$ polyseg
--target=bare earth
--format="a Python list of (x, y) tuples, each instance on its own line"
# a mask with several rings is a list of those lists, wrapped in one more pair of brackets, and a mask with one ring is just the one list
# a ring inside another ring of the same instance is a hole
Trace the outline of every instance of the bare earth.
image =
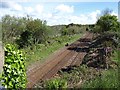
[(85, 33), (87, 34), (83, 35), (83, 37), (71, 44), (67, 46), (62, 48), (51, 55), (46, 62), (42, 64), (38, 63), (33, 64), (32, 66), (28, 68), (27, 73), (27, 79), (28, 81), (27, 86), (28, 88), (32, 88), (34, 84), (35, 84), (39, 81), (41, 80), (45, 80), (50, 78), (54, 76), (60, 69), (65, 68), (68, 66), (79, 66), (81, 63), (83, 59), (86, 54), (88, 49), (87, 48), (88, 43), (92, 40), (93, 34), (91, 33)]

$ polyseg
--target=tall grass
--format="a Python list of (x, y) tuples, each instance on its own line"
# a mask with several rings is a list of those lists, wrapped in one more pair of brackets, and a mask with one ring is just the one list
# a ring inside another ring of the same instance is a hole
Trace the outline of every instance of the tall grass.
[[(97, 89), (99, 88), (101, 90), (102, 88), (104, 89), (108, 89), (108, 90), (110, 89), (119, 88), (119, 74), (118, 69), (119, 71), (118, 67), (114, 66), (116, 67), (106, 70), (102, 69), (98, 69), (91, 67), (87, 67), (86, 65), (82, 65), (78, 67), (71, 67), (70, 69), (62, 70), (64, 71), (60, 70), (58, 74), (59, 74), (61, 80), (64, 79), (67, 83), (67, 88), (78, 88), (83, 89), (90, 88), (88, 89), (92, 88), (90, 89), (96, 88), (94, 89), (98, 88)], [(112, 59), (116, 59), (117, 54), (115, 51), (114, 56)], [(51, 87), (55, 85), (56, 84), (52, 85), (54, 84), (50, 82), (49, 84), (50, 84), (49, 86)], [(40, 84), (39, 84), (40, 86), (42, 85)]]
[(103, 71), (101, 75), (102, 76), (97, 76), (95, 79), (89, 80), (84, 83), (81, 88), (118, 88), (119, 83), (118, 76), (118, 70), (116, 70), (110, 69), (112, 70)]
[(54, 79), (53, 79), (46, 81), (45, 85), (45, 89), (46, 88), (50, 90), (52, 90), (61, 89), (59, 88), (63, 89), (67, 88), (67, 84), (66, 80), (58, 78)]
[[(109, 69), (107, 70), (103, 70), (101, 73), (100, 71), (101, 75), (96, 77), (95, 79), (89, 80), (84, 82), (81, 88), (110, 88), (108, 89), (113, 88), (119, 88), (119, 66), (116, 68)], [(119, 55), (117, 51), (115, 51), (111, 59), (113, 59), (111, 60), (117, 63), (120, 63), (118, 62), (120, 58), (119, 59)]]

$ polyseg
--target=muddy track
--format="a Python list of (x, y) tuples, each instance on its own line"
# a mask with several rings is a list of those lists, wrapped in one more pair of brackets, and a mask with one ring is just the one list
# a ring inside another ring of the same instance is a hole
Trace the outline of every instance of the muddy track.
[(57, 53), (52, 54), (44, 64), (40, 64), (39, 66), (39, 64), (35, 65), (31, 68), (28, 69), (27, 74), (27, 79), (28, 81), (27, 86), (28, 88), (32, 88), (34, 84), (35, 85), (38, 81), (43, 80), (45, 80), (50, 78), (54, 76), (59, 70), (68, 66), (79, 66), (81, 63), (83, 59), (87, 52), (88, 42), (90, 42), (92, 39), (92, 35), (93, 37), (92, 33), (86, 33), (83, 37), (71, 44), (65, 47), (64, 47), (56, 52)]

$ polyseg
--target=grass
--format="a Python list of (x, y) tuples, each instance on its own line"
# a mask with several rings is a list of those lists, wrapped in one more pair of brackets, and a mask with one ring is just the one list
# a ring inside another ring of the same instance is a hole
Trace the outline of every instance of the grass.
[[(101, 74), (102, 75), (98, 76), (94, 79), (86, 81), (83, 83), (82, 88), (110, 88), (108, 89), (113, 88), (119, 88), (119, 65), (116, 69), (116, 67), (111, 68), (113, 69), (103, 70), (100, 72)], [(112, 61), (116, 62), (117, 64), (119, 60), (118, 53), (116, 50), (113, 54), (112, 58), (111, 56)]]
[(119, 63), (120, 58), (119, 54), (120, 56), (119, 52), (120, 54), (120, 51), (115, 50), (112, 57), (111, 56), (111, 60), (117, 63), (118, 61)]
[[(61, 70), (58, 72), (58, 76), (54, 78), (54, 79), (59, 77), (62, 81), (62, 79), (66, 81), (68, 85), (67, 84), (67, 88), (82, 88), (80, 89), (89, 88), (97, 88), (110, 89), (119, 88), (119, 77), (118, 68), (119, 67), (115, 66), (113, 68), (105, 70), (106, 69), (99, 69), (91, 67), (87, 67), (86, 65), (82, 65), (78, 67), (71, 67), (71, 69), (65, 70)], [(118, 55), (116, 51), (114, 53), (114, 57), (112, 57), (113, 62), (114, 61), (118, 61), (117, 57)], [(42, 85), (44, 86), (45, 83), (38, 83), (37, 86), (41, 86)]]
[(65, 72), (61, 72), (61, 78), (66, 80), (68, 84), (68, 87), (77, 88), (84, 88), (82, 89), (87, 88), (109, 88), (107, 89), (112, 88), (119, 88), (119, 77), (118, 68), (115, 67), (107, 70), (101, 69), (97, 69), (90, 67), (84, 66), (86, 65), (82, 65), (80, 66), (72, 69), (72, 70)]
[[(98, 69), (90, 67), (87, 67), (86, 65), (82, 65), (78, 67), (73, 67), (69, 70), (61, 71), (59, 71), (58, 75), (59, 73), (58, 77), (54, 77), (57, 78), (59, 77), (62, 81), (62, 79), (66, 81), (68, 85), (66, 86), (69, 88), (84, 88), (82, 89), (87, 88), (97, 88), (110, 89), (119, 88), (119, 68), (120, 64), (118, 67), (115, 65), (111, 68), (106, 70), (104, 69)], [(119, 51), (115, 51), (112, 57), (111, 56), (111, 60), (117, 63), (119, 63), (120, 58), (118, 53), (120, 53)], [(41, 86), (41, 83), (37, 83), (39, 84), (36, 85)], [(64, 47), (65, 42), (63, 45)], [(46, 84), (44, 83), (42, 83), (42, 84)], [(61, 44), (60, 45), (62, 48)], [(59, 45), (58, 43), (57, 45)], [(51, 47), (52, 49), (52, 46)]]
[(63, 45), (64, 47), (66, 43), (71, 43), (75, 41), (80, 38), (80, 36), (83, 34), (75, 34), (77, 35), (67, 36), (62, 36), (54, 38), (53, 39), (52, 41), (55, 41), (53, 43), (46, 46), (43, 44), (41, 44), (34, 46), (32, 50), (28, 47), (29, 48), (27, 48), (22, 51), (26, 52), (26, 67), (27, 67), (33, 63), (33, 62), (40, 61), (42, 64), (44, 62), (47, 57), (57, 50), (63, 47)]
[(84, 83), (81, 88), (118, 88), (119, 83), (118, 76), (118, 70), (114, 70), (113, 69), (109, 70), (103, 71), (101, 73), (101, 76), (97, 76), (95, 79), (89, 80)]
[[(73, 67), (69, 70), (65, 71), (60, 71), (58, 72), (58, 76), (53, 78), (55, 79), (59, 78), (61, 80), (65, 80), (67, 84), (67, 88), (81, 88), (82, 83), (85, 81), (92, 79), (97, 76), (99, 75), (99, 73), (96, 69), (92, 68), (88, 68), (86, 65), (82, 65), (78, 67)], [(45, 83), (45, 82), (40, 82), (36, 84), (35, 87), (39, 87), (46, 88), (44, 87)], [(52, 80), (51, 78), (50, 80)]]
[[(63, 72), (61, 70), (60, 74), (62, 79), (65, 79), (68, 83), (68, 87), (73, 88), (78, 86), (76, 85), (80, 82), (84, 82), (82, 81), (89, 78), (90, 77), (87, 77), (89, 72), (89, 75), (92, 75), (92, 72), (95, 71), (89, 68), (85, 65), (83, 65), (79, 67), (72, 67), (72, 69), (71, 70), (66, 72), (67, 71)], [(92, 70), (92, 71), (91, 72), (91, 70)]]
[(66, 80), (58, 78), (56, 78), (54, 79), (48, 80), (45, 82), (45, 86), (44, 87), (50, 90), (62, 88), (67, 88), (67, 84)]

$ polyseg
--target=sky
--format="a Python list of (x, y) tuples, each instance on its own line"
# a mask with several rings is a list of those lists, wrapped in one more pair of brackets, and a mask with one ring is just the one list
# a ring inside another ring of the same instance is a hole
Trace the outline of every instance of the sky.
[(42, 20), (46, 20), (48, 25), (52, 25), (67, 24), (73, 23), (78, 24), (94, 24), (96, 22), (98, 15), (100, 15), (102, 11), (108, 8), (111, 10), (112, 10), (112, 15), (116, 15), (118, 18), (118, 1), (120, 0), (102, 0), (98, 1), (94, 0), (58, 0), (45, 0), (47, 1), (39, 0), (1, 0), (0, 3), (0, 18), (7, 14), (12, 15), (10, 16), (22, 17), (26, 17), (28, 15), (34, 18), (38, 18)]

